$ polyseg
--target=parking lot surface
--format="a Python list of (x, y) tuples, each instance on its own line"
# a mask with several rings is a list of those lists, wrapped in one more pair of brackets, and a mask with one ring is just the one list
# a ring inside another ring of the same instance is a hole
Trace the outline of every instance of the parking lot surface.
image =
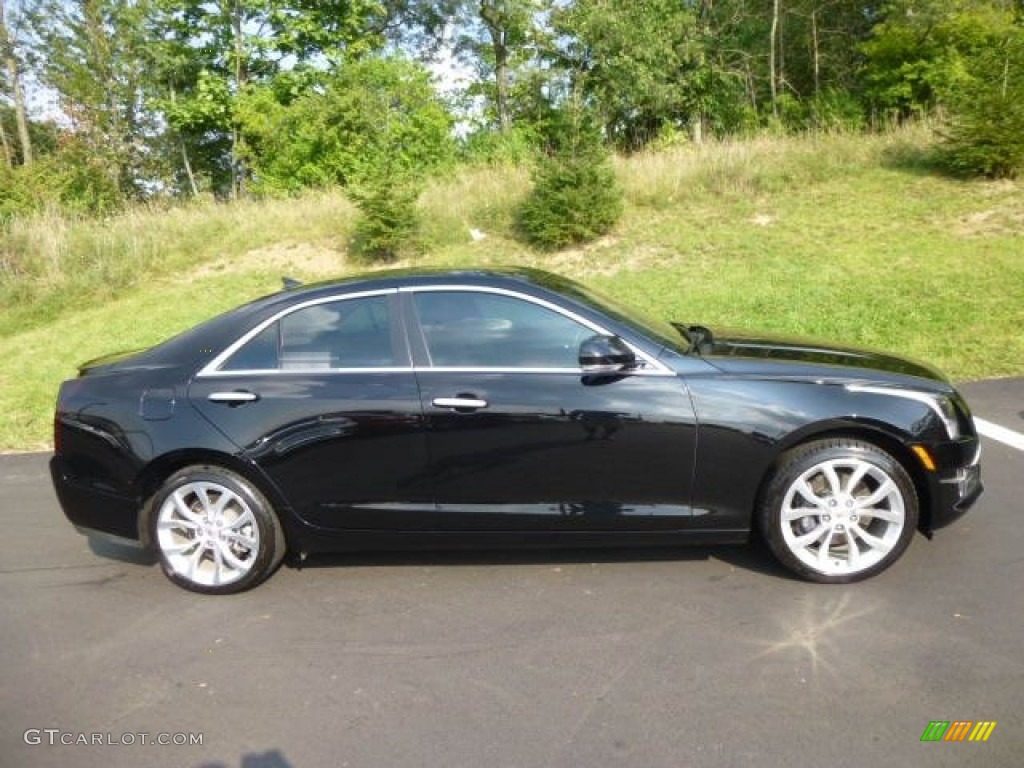
[[(169, 584), (149, 558), (77, 535), (63, 518), (49, 483), (45, 454), (0, 457), (0, 766), (183, 766), (211, 768), (304, 768), (308, 766), (587, 766), (1021, 766), (1024, 754), (1024, 452), (985, 438), (983, 466), (986, 492), (970, 514), (929, 541), (918, 535), (904, 558), (882, 576), (857, 585), (834, 587), (805, 584), (787, 576), (761, 547), (528, 553), (420, 554), (321, 558), (280, 572), (253, 592), (218, 599), (189, 594)], [(975, 416), (1024, 433), (1024, 379), (965, 385)], [(995, 721), (988, 742), (921, 742), (930, 721)]]

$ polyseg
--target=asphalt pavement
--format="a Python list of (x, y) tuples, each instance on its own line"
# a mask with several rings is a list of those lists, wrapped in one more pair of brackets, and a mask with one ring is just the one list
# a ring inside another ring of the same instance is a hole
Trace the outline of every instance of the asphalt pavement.
[[(0, 457), (0, 766), (187, 766), (191, 768), (424, 767), (781, 766), (1021, 766), (1024, 760), (1024, 452), (985, 437), (982, 470), (987, 491), (970, 514), (929, 541), (918, 535), (904, 558), (883, 575), (860, 584), (835, 587), (806, 584), (789, 578), (761, 547), (511, 554), (430, 554), (320, 558), (300, 570), (285, 567), (255, 591), (224, 598), (200, 597), (171, 586), (147, 556), (83, 538), (63, 519), (48, 479), (45, 454)], [(1024, 378), (965, 385), (975, 416), (1024, 433)], [(995, 721), (987, 742), (921, 742), (930, 721)]]

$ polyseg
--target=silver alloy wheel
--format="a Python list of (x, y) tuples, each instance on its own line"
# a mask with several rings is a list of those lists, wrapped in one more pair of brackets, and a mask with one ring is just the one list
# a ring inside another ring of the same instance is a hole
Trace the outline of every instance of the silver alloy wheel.
[(156, 529), (158, 546), (169, 568), (183, 578), (197, 585), (218, 587), (233, 583), (245, 577), (254, 568), (260, 549), (260, 533), (257, 521), (248, 503), (234, 491), (222, 484), (206, 481), (196, 481), (179, 486), (164, 500), (158, 512)]
[(884, 470), (875, 464), (855, 457), (821, 461), (800, 474), (788, 487), (782, 500), (780, 521), (783, 540), (792, 554), (806, 566), (821, 574), (838, 576), (856, 574), (877, 565), (897, 546), (906, 523), (905, 501), (897, 482)]

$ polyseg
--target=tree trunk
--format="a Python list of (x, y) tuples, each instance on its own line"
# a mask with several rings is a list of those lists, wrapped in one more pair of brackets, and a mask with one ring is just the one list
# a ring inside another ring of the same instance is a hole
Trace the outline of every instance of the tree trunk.
[[(179, 140), (183, 163), (184, 170), (185, 170), (193, 197), (198, 197), (198, 189), (188, 153), (187, 146), (184, 137), (179, 134)], [(172, 85), (169, 90), (171, 103), (176, 104), (176, 89)]]
[(1010, 61), (1010, 56), (1009, 41), (1007, 41), (1007, 46), (1005, 50), (1001, 92), (1001, 97), (1005, 100), (1007, 96), (1009, 83)]
[(1, 120), (0, 122), (0, 148), (3, 152), (4, 160), (6, 167), (9, 169), (13, 168), (13, 159), (10, 145), (7, 136), (6, 131)]
[(770, 54), (769, 58), (770, 80), (770, 87), (773, 113), (777, 118), (779, 113), (778, 106), (777, 77), (776, 59), (777, 37), (780, 7), (780, 0), (773, 0), (773, 9), (772, 20), (770, 30)]
[[(106, 174), (114, 188), (123, 193), (128, 182), (127, 163), (127, 153), (125, 148), (123, 127), (115, 88), (108, 88), (100, 98), (83, 102), (85, 120), (83, 133), (91, 149), (102, 161)], [(102, 7), (96, 3), (84, 4), (82, 10), (85, 39), (83, 43), (87, 46), (86, 60), (99, 82), (114, 83), (116, 69), (113, 50), (115, 33), (108, 30)]]
[[(241, 93), (247, 82), (247, 72), (244, 59), (244, 33), (241, 3), (237, 0), (232, 1), (232, 23), (234, 43), (234, 77), (236, 89), (236, 97)], [(237, 199), (245, 194), (245, 172), (244, 161), (241, 155), (241, 137), (238, 125), (232, 117), (231, 146), (231, 199)]]
[(190, 187), (193, 197), (197, 197), (199, 193), (196, 181), (191, 165), (184, 138), (180, 142), (184, 168), (186, 172)]
[(10, 85), (15, 111), (15, 115), (21, 151), (22, 163), (27, 166), (32, 164), (33, 155), (26, 113), (24, 95), (21, 83), (19, 67), (14, 51), (13, 43), (10, 39), (6, 25), (5, 14), (5, 0), (0, 0), (0, 49), (2, 53), (4, 66)]
[(749, 57), (744, 57), (744, 80), (752, 110), (756, 114), (759, 106), (755, 78), (750, 63)]
[(778, 12), (777, 17), (778, 25), (776, 37), (777, 59), (777, 92), (783, 92), (787, 86), (786, 65), (785, 18), (785, 10), (782, 6), (782, 0), (777, 0)]
[(510, 126), (510, 119), (508, 107), (508, 64), (509, 54), (505, 24), (500, 10), (487, 0), (480, 0), (480, 16), (488, 30), (494, 50), (495, 66), (496, 106), (496, 113), (499, 131), (503, 133), (507, 131)]
[[(696, 23), (696, 30), (700, 47), (697, 56), (697, 65), (699, 70), (704, 70), (707, 66), (707, 58), (706, 41), (710, 36), (708, 19), (712, 10), (713, 0), (704, 0), (700, 4), (698, 11)], [(705, 93), (701, 93), (701, 99), (691, 128), (691, 140), (696, 144), (700, 145), (703, 141), (703, 130), (705, 117), (704, 100)]]
[(820, 95), (820, 53), (816, 13), (818, 9), (814, 9), (811, 13), (812, 39), (813, 49), (814, 94), (817, 99)]

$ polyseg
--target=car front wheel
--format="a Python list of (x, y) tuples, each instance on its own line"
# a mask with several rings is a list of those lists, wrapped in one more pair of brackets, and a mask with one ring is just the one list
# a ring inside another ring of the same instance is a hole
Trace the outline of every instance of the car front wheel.
[(165, 575), (174, 583), (186, 589), (207, 594), (227, 594), (249, 589), (268, 577), (280, 563), (285, 553), (285, 541), (279, 521), (263, 495), (241, 476), (220, 467), (198, 466), (184, 469), (169, 477), (154, 498), (150, 535)]
[(831, 439), (812, 442), (791, 450), (782, 459), (764, 494), (759, 513), (761, 530), (769, 547), (780, 562), (801, 577), (822, 583), (848, 583), (868, 578), (887, 568), (903, 554), (914, 534), (918, 518), (918, 501), (913, 483), (902, 465), (890, 455), (875, 445), (854, 439)]

